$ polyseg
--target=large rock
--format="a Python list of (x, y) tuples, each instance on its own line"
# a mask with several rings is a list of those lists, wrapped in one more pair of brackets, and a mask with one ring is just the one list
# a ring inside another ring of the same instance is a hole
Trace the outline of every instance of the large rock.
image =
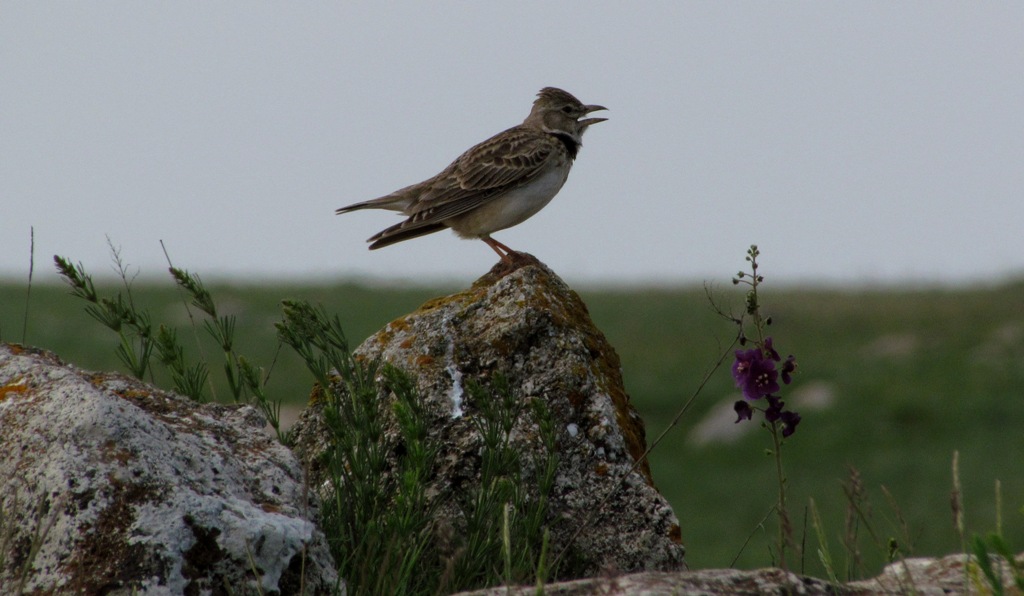
[(265, 421), (254, 408), (197, 404), (181, 396), (159, 390), (119, 374), (93, 374), (65, 364), (50, 353), (0, 343), (0, 548), (0, 593), (121, 594), (298, 593), (302, 585), (308, 594), (330, 592), (337, 580), (325, 540), (314, 522), (317, 509), (303, 483), (301, 469), (292, 453), (261, 431)]
[[(678, 520), (664, 497), (655, 488), (647, 462), (636, 463), (646, 447), (644, 427), (623, 385), (619, 360), (611, 345), (593, 323), (582, 300), (553, 273), (531, 257), (524, 256), (512, 271), (500, 264), (465, 291), (428, 302), (414, 312), (392, 322), (357, 348), (357, 357), (384, 360), (413, 375), (430, 420), (429, 442), (441, 444), (436, 473), (427, 492), (446, 505), (457, 501), (480, 477), (481, 437), (474, 422), (481, 414), (481, 405), (466, 388), (472, 381), (488, 387), (499, 373), (508, 380), (518, 401), (525, 405), (536, 397), (545, 402), (555, 420), (558, 466), (546, 521), (552, 533), (552, 555), (566, 550), (561, 578), (650, 570), (677, 570), (685, 567)], [(315, 473), (327, 446), (321, 403), (314, 403), (297, 424), (297, 451)], [(528, 471), (541, 469), (546, 455), (534, 418), (522, 414), (509, 434)], [(442, 506), (438, 526), (459, 533), (465, 525), (457, 508)], [(385, 433), (397, 433), (393, 419)], [(445, 548), (443, 536), (436, 547)]]

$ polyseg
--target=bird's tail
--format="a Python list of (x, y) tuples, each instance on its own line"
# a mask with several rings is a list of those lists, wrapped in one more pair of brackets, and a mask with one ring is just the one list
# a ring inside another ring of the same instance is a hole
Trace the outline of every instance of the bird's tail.
[(445, 229), (446, 226), (440, 223), (436, 223), (422, 226), (411, 227), (405, 227), (407, 221), (390, 227), (368, 239), (367, 242), (371, 243), (369, 249), (373, 250), (381, 248), (406, 240), (429, 234)]
[(371, 200), (356, 203), (336, 209), (336, 214), (341, 214), (364, 209), (383, 209), (404, 212), (415, 198), (416, 193), (410, 192), (416, 185), (404, 188), (387, 195)]
[(403, 199), (390, 196), (387, 196), (372, 200), (360, 202), (336, 209), (335, 214), (341, 214), (364, 209), (385, 209), (397, 211), (402, 211), (405, 207), (408, 201)]

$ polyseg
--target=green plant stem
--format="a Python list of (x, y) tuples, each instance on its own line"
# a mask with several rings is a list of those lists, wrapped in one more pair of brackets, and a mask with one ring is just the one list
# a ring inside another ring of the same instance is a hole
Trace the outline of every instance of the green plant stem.
[(779, 435), (778, 422), (772, 422), (769, 429), (773, 439), (773, 454), (775, 462), (778, 487), (778, 495), (777, 512), (779, 520), (779, 565), (783, 570), (787, 570), (786, 556), (785, 552), (787, 543), (789, 521), (786, 502), (785, 479), (782, 463), (781, 449), (782, 445)]
[(25, 303), (22, 331), (21, 344), (27, 344), (27, 333), (29, 316), (29, 312), (31, 301), (31, 293), (33, 280), (34, 266), (34, 226), (30, 226), (30, 258), (28, 278), (28, 285), (26, 290)]

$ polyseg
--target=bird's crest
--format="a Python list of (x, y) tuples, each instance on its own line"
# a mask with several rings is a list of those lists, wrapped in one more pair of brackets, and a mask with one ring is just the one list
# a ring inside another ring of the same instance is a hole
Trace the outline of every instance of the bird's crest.
[(578, 99), (571, 94), (561, 89), (550, 87), (546, 87), (541, 89), (537, 96), (538, 98), (535, 103), (542, 101), (557, 102), (570, 102), (580, 105), (584, 105)]

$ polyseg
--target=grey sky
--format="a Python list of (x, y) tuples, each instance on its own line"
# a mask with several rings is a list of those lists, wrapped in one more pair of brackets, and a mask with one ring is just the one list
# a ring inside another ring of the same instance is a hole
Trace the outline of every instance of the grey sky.
[(608, 121), (589, 130), (575, 168), (559, 196), (532, 220), (494, 236), (514, 248), (533, 253), (571, 282), (725, 280), (740, 268), (747, 245), (759, 243), (768, 275), (791, 281), (974, 281), (1024, 272), (1024, 2), (662, 2), (658, 3), (371, 3), (0, 3), (0, 275), (27, 273), (30, 226), (35, 226), (37, 270), (52, 278), (50, 259), (55, 252), (82, 261), (94, 272), (108, 271), (106, 234), (144, 274), (163, 271), (162, 238), (176, 264), (209, 276), (230, 275), (255, 280), (278, 276), (472, 280), (497, 260), (484, 243), (460, 240), (447, 231), (369, 253), (364, 239), (398, 220), (388, 211), (333, 216), (333, 208), (386, 193), (433, 175), (469, 146), (523, 120), (540, 87), (561, 86), (585, 102), (609, 106)]

